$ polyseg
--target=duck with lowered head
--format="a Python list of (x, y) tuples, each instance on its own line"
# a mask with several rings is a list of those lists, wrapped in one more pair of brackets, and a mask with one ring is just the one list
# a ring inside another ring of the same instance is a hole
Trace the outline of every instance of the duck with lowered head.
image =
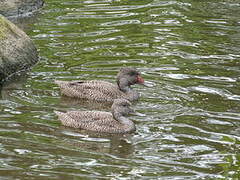
[(69, 111), (65, 113), (57, 111), (55, 111), (59, 119), (63, 125), (70, 127), (82, 129), (92, 131), (103, 133), (130, 133), (135, 131), (136, 130), (135, 126), (133, 122), (127, 118), (125, 116), (133, 112), (135, 112), (130, 108), (131, 104), (128, 100), (124, 99), (115, 99), (112, 105), (111, 110), (113, 112), (93, 111)]

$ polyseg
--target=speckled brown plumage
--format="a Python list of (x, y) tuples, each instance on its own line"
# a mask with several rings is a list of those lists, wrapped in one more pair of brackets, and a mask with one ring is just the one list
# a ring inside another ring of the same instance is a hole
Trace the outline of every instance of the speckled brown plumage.
[(54, 112), (58, 115), (59, 119), (63, 125), (70, 127), (98, 132), (113, 133), (130, 133), (134, 131), (135, 131), (135, 127), (134, 123), (125, 117), (123, 116), (125, 116), (131, 112), (132, 112), (132, 110), (129, 106), (132, 104), (130, 102), (124, 99), (116, 99), (113, 104), (111, 110), (112, 108), (112, 113), (108, 112), (96, 111), (69, 111), (65, 113), (56, 111)]
[(131, 101), (137, 100), (139, 98), (139, 94), (135, 91), (130, 88), (131, 85), (138, 84), (142, 84), (145, 82), (144, 81), (141, 77), (139, 72), (138, 72), (133, 68), (121, 68), (117, 76), (117, 84), (113, 84), (109, 82), (103, 81), (91, 80), (93, 81), (73, 81), (69, 82), (65, 81), (55, 81), (55, 83), (59, 85), (62, 94), (69, 97), (73, 97), (85, 99), (89, 99), (99, 101), (111, 101), (111, 103), (114, 99), (121, 98)]

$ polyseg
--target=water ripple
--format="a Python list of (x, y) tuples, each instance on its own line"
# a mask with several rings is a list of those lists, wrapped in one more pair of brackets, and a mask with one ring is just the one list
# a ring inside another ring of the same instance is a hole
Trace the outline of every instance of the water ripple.
[[(179, 1), (169, 0), (132, 1), (88, 0), (84, 1), (72, 0), (62, 1), (48, 1), (36, 21), (27, 32), (38, 47), (41, 60), (34, 68), (23, 77), (17, 78), (15, 82), (5, 84), (1, 91), (0, 106), (0, 169), (0, 179), (17, 179), (22, 176), (28, 179), (75, 179), (157, 179), (233, 179), (238, 176), (238, 163), (240, 122), (239, 57), (240, 44), (239, 37), (239, 4), (236, 0), (216, 2), (197, 1), (191, 2), (187, 0)], [(95, 134), (61, 126), (52, 110), (58, 109), (63, 111), (72, 110), (99, 110), (110, 111), (110, 105), (101, 105), (61, 97), (59, 89), (54, 83), (54, 79), (71, 80), (89, 80), (96, 79), (105, 80), (115, 83), (118, 70), (122, 66), (131, 67), (136, 67), (142, 74), (148, 87), (135, 85), (134, 89), (140, 92), (141, 98), (139, 102), (133, 104), (133, 108), (138, 112), (136, 116), (128, 117), (136, 123), (137, 130), (135, 134), (115, 136)]]

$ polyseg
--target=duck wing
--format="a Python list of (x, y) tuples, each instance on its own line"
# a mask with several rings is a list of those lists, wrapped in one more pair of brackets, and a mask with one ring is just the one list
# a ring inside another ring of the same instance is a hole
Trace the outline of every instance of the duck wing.
[(59, 85), (61, 90), (62, 94), (70, 97), (74, 97), (102, 101), (113, 101), (114, 99), (124, 97), (124, 93), (123, 92), (119, 90), (118, 86), (108, 82), (104, 81), (96, 81), (92, 80), (94, 81), (73, 81), (69, 82), (65, 81), (55, 81), (55, 83)]

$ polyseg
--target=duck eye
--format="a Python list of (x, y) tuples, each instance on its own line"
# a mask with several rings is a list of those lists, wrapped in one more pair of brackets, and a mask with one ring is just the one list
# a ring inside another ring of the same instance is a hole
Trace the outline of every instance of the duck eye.
[(137, 73), (132, 71), (132, 72), (129, 73), (130, 76), (134, 76), (138, 74)]

